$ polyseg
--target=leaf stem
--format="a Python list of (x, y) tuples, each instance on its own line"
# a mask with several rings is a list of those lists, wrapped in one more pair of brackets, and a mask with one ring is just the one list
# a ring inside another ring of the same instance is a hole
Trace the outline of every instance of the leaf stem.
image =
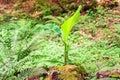
[(68, 46), (67, 48), (67, 44), (68, 43), (64, 42), (64, 65), (67, 65), (68, 57), (68, 48), (67, 50)]

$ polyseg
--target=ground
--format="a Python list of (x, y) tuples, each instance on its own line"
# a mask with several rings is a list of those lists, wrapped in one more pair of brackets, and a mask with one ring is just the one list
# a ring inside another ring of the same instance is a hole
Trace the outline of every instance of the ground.
[[(22, 7), (20, 10), (15, 10), (14, 6), (19, 7), (20, 6), (8, 4), (10, 5), (4, 5), (0, 4), (0, 22), (0, 49), (1, 47), (0, 54), (1, 54), (0, 59), (1, 62), (0, 65), (1, 70), (0, 75), (0, 79), (4, 80), (19, 79), (19, 80), (23, 79), (23, 80), (28, 78), (32, 73), (35, 74), (40, 72), (42, 72), (46, 74), (48, 79), (52, 76), (47, 74), (49, 73), (50, 73), (63, 79), (64, 78), (71, 77), (70, 80), (74, 77), (74, 78), (79, 77), (83, 79), (83, 77), (88, 80), (95, 80), (98, 78), (103, 80), (103, 77), (108, 79), (109, 80), (110, 77), (115, 78), (112, 80), (120, 78), (120, 23), (120, 8), (119, 6), (111, 9), (109, 8), (98, 8), (96, 12), (90, 10), (85, 13), (87, 14), (81, 15), (81, 16), (79, 21), (72, 30), (70, 36), (68, 40), (69, 48), (69, 58), (71, 61), (70, 65), (62, 66), (64, 65), (63, 61), (63, 57), (64, 49), (62, 41), (59, 35), (58, 35), (60, 27), (60, 26), (70, 15), (65, 13), (65, 14), (57, 16), (54, 16), (50, 15), (46, 16), (46, 15), (39, 19), (38, 18), (40, 17), (35, 18), (35, 14), (34, 19), (30, 17), (23, 15), (20, 17), (21, 10), (26, 10), (26, 8), (32, 8), (30, 9), (31, 11), (33, 7)], [(59, 74), (59, 70), (61, 72), (62, 69), (62, 74), (58, 75), (55, 74)], [(45, 68), (40, 70), (39, 72), (39, 67)], [(82, 71), (80, 67), (78, 66), (83, 66)], [(36, 15), (41, 15), (41, 12), (37, 12), (40, 13)], [(36, 67), (38, 67), (38, 71), (37, 72)], [(85, 69), (85, 75), (83, 75), (84, 71)], [(35, 13), (30, 13), (30, 15), (34, 14)], [(35, 70), (35, 73), (31, 72)], [(29, 12), (28, 10), (26, 13)], [(82, 76), (80, 74), (81, 72)]]

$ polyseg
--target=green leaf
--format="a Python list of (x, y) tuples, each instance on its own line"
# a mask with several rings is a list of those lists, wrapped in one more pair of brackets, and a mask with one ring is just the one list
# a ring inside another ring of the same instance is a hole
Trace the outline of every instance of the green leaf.
[(73, 16), (69, 18), (62, 24), (61, 28), (62, 34), (62, 38), (64, 42), (66, 42), (68, 38), (70, 32), (73, 26), (77, 23), (80, 16), (80, 11), (82, 8), (81, 4)]

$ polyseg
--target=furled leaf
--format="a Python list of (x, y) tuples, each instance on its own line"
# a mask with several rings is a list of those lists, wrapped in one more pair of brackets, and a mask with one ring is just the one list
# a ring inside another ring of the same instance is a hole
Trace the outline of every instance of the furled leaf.
[(62, 34), (62, 38), (64, 42), (66, 42), (68, 38), (70, 32), (73, 26), (77, 23), (80, 16), (80, 11), (82, 7), (81, 4), (73, 16), (69, 18), (62, 24), (61, 28)]

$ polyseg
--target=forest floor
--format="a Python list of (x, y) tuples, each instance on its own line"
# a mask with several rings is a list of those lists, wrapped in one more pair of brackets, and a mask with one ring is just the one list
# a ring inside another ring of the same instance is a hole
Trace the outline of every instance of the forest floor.
[[(60, 38), (54, 30), (58, 27), (65, 21), (67, 16), (54, 16), (50, 15), (46, 16), (43, 16), (41, 20), (37, 20), (26, 16), (25, 17), (24, 12), (21, 18), (22, 11), (28, 13), (34, 17), (40, 15), (42, 15), (41, 12), (31, 14), (33, 7), (25, 6), (27, 7), (18, 8), (20, 4), (12, 5), (13, 4), (6, 5), (0, 4), (0, 49), (1, 47), (0, 54), (0, 62), (1, 60), (0, 67), (0, 79), (5, 80), (10, 80), (14, 78), (21, 80), (21, 78), (25, 79), (29, 75), (33, 75), (37, 73), (31, 73), (31, 69), (35, 69), (34, 68), (43, 66), (48, 68), (50, 67), (63, 65), (63, 44)], [(110, 80), (119, 80), (120, 76), (120, 6), (119, 6), (112, 9), (99, 9), (95, 14), (94, 12), (89, 10), (86, 14), (81, 16), (79, 23), (75, 25), (73, 29), (69, 38), (69, 57), (72, 62), (72, 64), (74, 64), (78, 66), (83, 66), (88, 74), (86, 78), (88, 80), (97, 80), (97, 78), (108, 78), (112, 77), (114, 79), (107, 79)]]

